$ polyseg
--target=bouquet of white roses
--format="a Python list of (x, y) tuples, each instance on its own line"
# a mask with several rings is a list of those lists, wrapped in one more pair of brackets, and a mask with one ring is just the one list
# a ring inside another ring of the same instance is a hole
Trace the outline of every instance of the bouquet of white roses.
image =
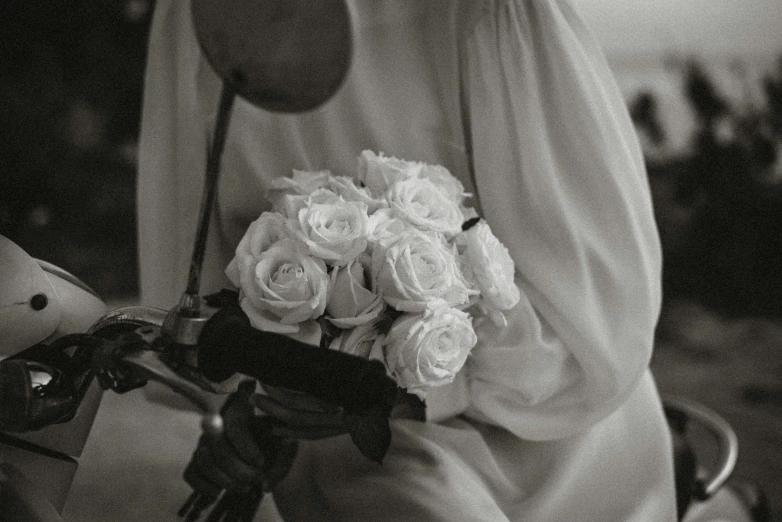
[(468, 197), (461, 183), (443, 166), (401, 160), (365, 151), (359, 156), (357, 178), (320, 171), (294, 171), (292, 177), (277, 178), (267, 196), (273, 207), (250, 225), (225, 273), (240, 290), (240, 304), (253, 327), (361, 357), (380, 360), (398, 386), (423, 399), (429, 389), (451, 383), (477, 341), (472, 321), (493, 320), (499, 327), (505, 323), (504, 312), (515, 306), (520, 297), (514, 282), (514, 265), (508, 252), (475, 211), (464, 204)]

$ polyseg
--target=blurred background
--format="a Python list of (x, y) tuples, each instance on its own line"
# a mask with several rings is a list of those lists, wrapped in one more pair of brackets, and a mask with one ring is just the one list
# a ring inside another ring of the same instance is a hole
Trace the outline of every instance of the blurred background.
[[(603, 46), (636, 124), (644, 150), (664, 252), (665, 301), (652, 365), (662, 392), (686, 395), (714, 408), (732, 423), (742, 443), (737, 475), (757, 482), (769, 496), (775, 520), (782, 520), (782, 240), (782, 3), (776, 0), (573, 0)], [(34, 256), (57, 264), (83, 279), (114, 306), (135, 300), (137, 292), (134, 199), (137, 139), (147, 33), (154, 0), (74, 0), (63, 2), (5, 1), (0, 11), (0, 231)], [(88, 445), (69, 509), (73, 520), (86, 520), (87, 504), (112, 504), (107, 492), (119, 489), (106, 481), (106, 448)], [(122, 437), (126, 419), (99, 417), (95, 437)], [(184, 460), (194, 446), (195, 430), (179, 428)], [(138, 397), (130, 401), (116, 401), (117, 408), (145, 407)], [(174, 459), (172, 480), (178, 480), (180, 461)], [(151, 459), (154, 455), (140, 448), (135, 457)], [(142, 465), (125, 462), (141, 474)]]

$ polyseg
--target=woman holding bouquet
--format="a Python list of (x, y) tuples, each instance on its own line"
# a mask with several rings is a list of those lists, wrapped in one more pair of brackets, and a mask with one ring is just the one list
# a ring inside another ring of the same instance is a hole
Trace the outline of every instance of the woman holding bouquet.
[[(507, 249), (515, 265), (519, 302), (507, 314), (507, 328), (485, 321), (476, 326), (478, 342), (453, 384), (431, 390), (426, 399), (426, 420), (394, 419), (392, 444), (382, 466), (363, 458), (346, 435), (301, 443), (289, 474), (274, 490), (274, 499), (285, 520), (674, 521), (675, 507), (670, 441), (660, 401), (648, 367), (660, 302), (660, 252), (642, 156), (623, 102), (598, 46), (566, 0), (350, 0), (354, 29), (354, 62), (343, 87), (331, 100), (312, 112), (296, 115), (269, 113), (237, 100), (224, 154), (219, 198), (204, 270), (208, 292), (231, 286), (224, 272), (249, 224), (270, 207), (265, 196), (275, 178), (290, 175), (292, 169), (355, 173), (356, 157), (365, 149), (446, 167), (477, 200), (472, 203)], [(151, 36), (142, 127), (138, 202), (143, 304), (167, 307), (176, 301), (185, 279), (200, 195), (198, 173), (202, 172), (221, 84), (201, 54), (192, 27), (188, 1), (158, 0)]]

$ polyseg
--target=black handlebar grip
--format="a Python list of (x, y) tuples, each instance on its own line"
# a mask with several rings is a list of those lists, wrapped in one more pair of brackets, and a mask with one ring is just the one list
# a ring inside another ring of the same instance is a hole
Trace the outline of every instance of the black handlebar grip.
[(320, 399), (343, 407), (350, 413), (366, 413), (370, 410), (388, 416), (395, 401), (397, 390), (396, 384), (386, 373), (382, 363), (328, 349), (311, 346), (282, 335), (258, 330), (250, 325), (249, 319), (239, 306), (234, 305), (223, 308), (207, 322), (199, 339), (198, 358), (198, 369), (209, 379), (216, 381), (224, 380), (235, 373), (241, 373), (255, 378), (268, 385), (307, 393)]

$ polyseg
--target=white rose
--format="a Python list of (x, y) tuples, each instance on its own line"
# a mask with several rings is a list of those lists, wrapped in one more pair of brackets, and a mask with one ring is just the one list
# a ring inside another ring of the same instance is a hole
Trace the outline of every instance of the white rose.
[(471, 292), (458, 266), (455, 252), (439, 236), (412, 230), (403, 235), (377, 245), (372, 254), (372, 273), (375, 280), (375, 287), (381, 294), (386, 302), (397, 310), (405, 312), (421, 312), (427, 309), (445, 306), (460, 307), (468, 303)]
[(514, 281), (515, 265), (507, 249), (492, 232), (489, 225), (482, 220), (459, 235), (456, 240), (463, 250), (463, 263), (465, 276), (474, 282), (480, 292), (480, 303), (485, 312), (498, 324), (505, 324), (505, 318), (497, 311), (506, 311), (516, 306), (520, 299), (520, 292)]
[(274, 200), (277, 195), (282, 194), (289, 194), (308, 195), (320, 188), (327, 187), (332, 174), (329, 170), (311, 171), (305, 171), (293, 169), (292, 177), (279, 177), (272, 180), (267, 195), (268, 200)]
[(470, 194), (465, 193), (463, 184), (444, 166), (404, 160), (393, 157), (386, 157), (382, 153), (378, 155), (371, 151), (365, 149), (359, 157), (358, 166), (358, 179), (368, 187), (372, 193), (379, 196), (391, 185), (396, 182), (408, 179), (427, 179), (443, 190), (448, 197), (458, 203), (462, 202), (465, 197)]
[(419, 174), (420, 178), (429, 180), (443, 191), (447, 197), (459, 204), (463, 201), (468, 194), (465, 191), (463, 184), (444, 167), (440, 165), (434, 165), (424, 164)]
[(394, 322), (384, 341), (386, 364), (399, 385), (423, 399), (430, 388), (444, 385), (452, 382), (455, 376), (463, 366), (471, 350), (477, 342), (477, 337), (473, 329), (469, 314), (453, 308), (441, 308), (418, 315), (403, 315)]
[(394, 183), (388, 188), (385, 195), (390, 207), (396, 216), (409, 222), (421, 230), (430, 230), (452, 236), (460, 232), (464, 219), (463, 215), (457, 203), (430, 181), (423, 179), (410, 179)]
[(291, 177), (279, 177), (272, 180), (270, 188), (266, 193), (266, 197), (275, 212), (280, 212), (289, 217), (295, 217), (299, 208), (301, 208), (309, 195), (318, 190), (327, 187), (332, 176), (329, 170), (313, 171), (302, 171), (294, 169)]
[(367, 246), (366, 231), (368, 218), (366, 204), (354, 202), (349, 202), (325, 189), (320, 189), (312, 194), (304, 206), (298, 212), (298, 227), (294, 234), (308, 246), (311, 254), (335, 266), (344, 265), (364, 251)]
[(358, 179), (370, 190), (371, 194), (377, 197), (382, 196), (387, 188), (395, 182), (418, 177), (423, 167), (422, 163), (414, 162), (398, 159), (394, 157), (387, 157), (382, 154), (378, 155), (371, 151), (365, 149), (358, 158)]
[(328, 345), (330, 349), (356, 356), (369, 359), (377, 359), (386, 364), (383, 357), (382, 342), (384, 338), (375, 327), (372, 323), (356, 326), (358, 327), (345, 331)]
[(238, 264), (241, 259), (253, 256), (258, 256), (279, 240), (290, 237), (290, 231), (283, 216), (277, 213), (269, 212), (264, 212), (258, 219), (251, 223), (241, 240), (235, 251), (235, 255), (226, 269), (226, 274), (236, 287), (240, 287), (240, 277)]
[(371, 278), (367, 277), (371, 260), (364, 256), (360, 256), (364, 259), (350, 261), (346, 266), (334, 268), (331, 274), (331, 290), (329, 300), (326, 307), (327, 317), (337, 327), (346, 329), (355, 327), (375, 320), (384, 309), (385, 304), (380, 295), (373, 292), (370, 288)]
[(278, 193), (271, 199), (272, 203), (272, 210), (292, 219), (298, 219), (299, 211), (311, 204), (330, 204), (339, 201), (341, 197), (326, 187), (315, 189), (311, 194)]
[(370, 215), (367, 224), (367, 230), (369, 245), (369, 251), (373, 250), (374, 245), (378, 243), (387, 242), (406, 233), (412, 229), (412, 225), (405, 221), (396, 217), (390, 209), (380, 209)]
[(313, 320), (323, 315), (329, 294), (329, 279), (324, 261), (309, 256), (306, 246), (293, 239), (282, 239), (257, 256), (246, 256), (238, 260), (241, 295), (241, 307), (247, 314), (252, 325), (257, 329), (285, 334), (297, 334), (305, 322)]
[(363, 203), (367, 206), (369, 215), (373, 213), (377, 210), (388, 206), (387, 202), (383, 199), (379, 199), (373, 198), (368, 188), (357, 186), (352, 178), (345, 176), (332, 176), (329, 181), (328, 188), (337, 194), (343, 197), (343, 200)]

